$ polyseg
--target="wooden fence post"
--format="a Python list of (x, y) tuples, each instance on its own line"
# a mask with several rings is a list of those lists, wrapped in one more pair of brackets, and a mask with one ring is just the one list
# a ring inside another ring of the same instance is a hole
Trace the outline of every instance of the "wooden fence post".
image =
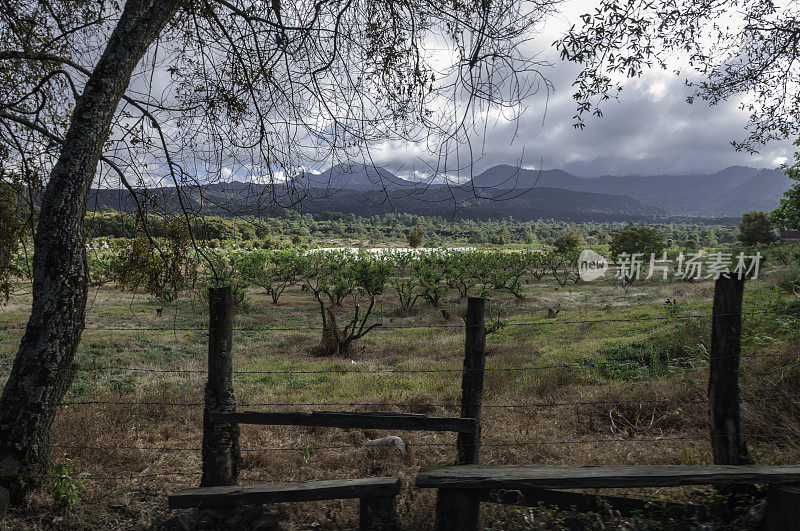
[(462, 376), (462, 395), (461, 418), (474, 418), (478, 420), (478, 430), (474, 433), (459, 433), (457, 441), (457, 465), (477, 463), (481, 436), (480, 421), (484, 382), (486, 329), (484, 323), (485, 304), (486, 299), (478, 297), (469, 297), (465, 319), (466, 338), (465, 345), (465, 353)]
[(239, 442), (239, 426), (235, 423), (215, 423), (211, 418), (211, 413), (220, 413), (235, 412), (236, 406), (232, 377), (232, 347), (233, 301), (231, 287), (209, 288), (209, 308), (210, 312), (208, 362), (208, 379), (205, 391), (205, 403), (203, 419), (202, 472), (201, 487), (236, 485), (241, 457)]
[(744, 278), (732, 274), (720, 276), (716, 282), (713, 308), (709, 382), (709, 398), (711, 422), (711, 442), (715, 465), (742, 465), (751, 464), (741, 429), (738, 374), (740, 361), (741, 331), (742, 315), (741, 317)]
[[(466, 338), (464, 363), (462, 377), (462, 396), (461, 417), (478, 419), (477, 431), (473, 433), (459, 433), (457, 441), (457, 465), (474, 464), (478, 462), (481, 435), (480, 424), (481, 406), (483, 394), (485, 361), (485, 342), (486, 332), (484, 318), (486, 299), (477, 297), (469, 297), (465, 319)], [(439, 488), (437, 495), (436, 529), (440, 531), (470, 531), (478, 528), (481, 493), (480, 489)]]

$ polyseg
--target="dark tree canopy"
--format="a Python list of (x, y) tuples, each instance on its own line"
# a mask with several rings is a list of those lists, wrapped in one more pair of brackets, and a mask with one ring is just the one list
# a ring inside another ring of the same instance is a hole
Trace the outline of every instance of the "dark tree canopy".
[(742, 96), (741, 108), (750, 113), (747, 138), (732, 142), (739, 149), (756, 150), (759, 145), (771, 140), (789, 138), (800, 133), (800, 91), (797, 84), (800, 73), (800, 9), (795, 2), (777, 3), (769, 0), (602, 0), (594, 11), (583, 16), (581, 25), (573, 26), (566, 36), (556, 43), (563, 58), (584, 65), (575, 83), (578, 108), (575, 126), (583, 129), (585, 114), (601, 115), (603, 103), (618, 96), (625, 79), (639, 76), (651, 66), (680, 71), (679, 65), (687, 65), (687, 83), (695, 90), (689, 101), (699, 98), (712, 105)]
[(636, 253), (641, 253), (648, 258), (651, 254), (657, 255), (664, 250), (665, 244), (663, 239), (656, 229), (651, 227), (631, 225), (614, 234), (609, 249), (612, 256), (616, 256), (625, 253), (632, 255)]
[(751, 246), (770, 243), (776, 240), (775, 233), (768, 220), (766, 212), (761, 211), (753, 211), (744, 213), (740, 222), (739, 227), (738, 239), (742, 244)]

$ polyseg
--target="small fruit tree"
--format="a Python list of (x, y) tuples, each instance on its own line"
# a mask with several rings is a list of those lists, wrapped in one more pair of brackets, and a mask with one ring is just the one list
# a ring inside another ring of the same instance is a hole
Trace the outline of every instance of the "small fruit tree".
[(396, 250), (386, 254), (385, 258), (390, 261), (393, 272), (389, 281), (391, 286), (395, 291), (398, 297), (400, 313), (405, 314), (410, 313), (416, 302), (422, 294), (416, 277), (412, 272), (413, 264), (416, 258), (415, 253), (411, 251)]
[(299, 272), (301, 267), (300, 254), (296, 249), (281, 249), (269, 251), (261, 250), (252, 251), (241, 255), (237, 260), (237, 267), (247, 281), (266, 290), (269, 294), (273, 303), (277, 305), (284, 290), (293, 282), (294, 278)]
[(423, 298), (429, 302), (434, 307), (438, 308), (441, 300), (449, 290), (447, 279), (448, 256), (445, 252), (438, 250), (422, 254), (418, 258), (413, 265), (413, 272), (417, 279), (421, 288)]
[[(367, 324), (375, 306), (377, 298), (381, 295), (392, 272), (391, 262), (363, 251), (357, 253), (345, 252), (336, 253), (335, 260), (329, 252), (319, 251), (306, 254), (304, 258), (304, 278), (309, 291), (318, 302), (322, 321), (322, 341), (314, 350), (314, 354), (322, 356), (346, 355), (353, 343), (381, 324), (379, 323)], [(341, 319), (345, 312), (344, 307), (349, 310), (348, 315)], [(342, 328), (339, 321), (346, 322)]]

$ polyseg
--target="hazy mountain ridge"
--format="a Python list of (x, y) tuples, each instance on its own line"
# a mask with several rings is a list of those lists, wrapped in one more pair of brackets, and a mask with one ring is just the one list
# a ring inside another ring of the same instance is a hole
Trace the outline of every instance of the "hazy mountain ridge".
[[(219, 215), (274, 215), (287, 205), (312, 214), (329, 211), (369, 215), (404, 212), (422, 215), (482, 219), (498, 219), (510, 216), (522, 220), (545, 218), (572, 220), (640, 220), (678, 216), (737, 218), (743, 212), (756, 209), (769, 210), (776, 208), (780, 196), (791, 182), (780, 170), (731, 167), (711, 175), (578, 177), (561, 170), (528, 170), (506, 165), (492, 167), (460, 186), (447, 186), (405, 180), (382, 168), (354, 164), (335, 166), (320, 174), (306, 173), (295, 180), (292, 187), (279, 183), (274, 188), (260, 184), (236, 182), (212, 184), (188, 190), (185, 201), (192, 210)], [(92, 191), (88, 204), (90, 208), (103, 207), (131, 211), (137, 207), (124, 190), (101, 189)], [(179, 206), (174, 188), (151, 189), (139, 197), (141, 203), (156, 206), (161, 210), (176, 210)]]
[(474, 178), (474, 185), (479, 188), (496, 186), (523, 189), (533, 186), (546, 186), (575, 191), (624, 195), (666, 211), (671, 215), (715, 216), (738, 216), (749, 210), (772, 210), (777, 206), (780, 197), (791, 182), (780, 169), (759, 169), (740, 166), (733, 166), (712, 174), (639, 176), (605, 176), (594, 178), (577, 177), (561, 170), (527, 170), (505, 165), (490, 168)]

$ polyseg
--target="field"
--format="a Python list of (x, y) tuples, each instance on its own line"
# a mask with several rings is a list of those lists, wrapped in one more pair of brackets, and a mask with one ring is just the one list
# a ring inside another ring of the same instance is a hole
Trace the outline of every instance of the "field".
[[(706, 394), (713, 281), (638, 282), (625, 287), (612, 279), (561, 286), (548, 278), (524, 282), (521, 299), (499, 291), (489, 293), (493, 323), (502, 325), (489, 335), (481, 462), (515, 464), (702, 464), (711, 462)], [(77, 375), (54, 425), (52, 465), (73, 462), (73, 478), (84, 472), (78, 503), (70, 512), (57, 509), (47, 484), (31, 497), (27, 508), (13, 510), (1, 525), (7, 528), (145, 528), (170, 516), (165, 494), (199, 483), (202, 405), (206, 363), (207, 310), (202, 298), (186, 291), (170, 304), (108, 283), (91, 288)], [(398, 311), (397, 296), (388, 288), (378, 297), (371, 320), (383, 324), (355, 343), (345, 357), (312, 356), (322, 334), (319, 304), (297, 283), (288, 286), (276, 306), (261, 287), (247, 287), (248, 305), (235, 315), (234, 350), (235, 391), (242, 410), (293, 410), (400, 411), (458, 416), (464, 333), (460, 318), (466, 304), (451, 290), (437, 308), (421, 300), (408, 315)], [(419, 467), (453, 462), (455, 435), (351, 430), (251, 426), (242, 428), (243, 483), (397, 475), (405, 481), (398, 508), (405, 528), (431, 529), (435, 493), (410, 488)], [(775, 286), (794, 269), (774, 263), (746, 285), (742, 369), (743, 422), (753, 460), (760, 464), (798, 463), (800, 408), (795, 390), (800, 381), (797, 298)], [(648, 516), (581, 515), (544, 508), (530, 510), (484, 503), (482, 514), (487, 529), (556, 529), (581, 523), (589, 528), (686, 528), (687, 522), (653, 523)], [(357, 520), (357, 503), (336, 501), (276, 506), (286, 528), (352, 528)], [(7, 373), (26, 320), (31, 297), (22, 283), (0, 315), (0, 376)], [(622, 494), (653, 500), (656, 521), (659, 500), (725, 506), (711, 488), (635, 489)], [(408, 446), (407, 452), (362, 447), (366, 441), (387, 435), (400, 435)], [(743, 525), (744, 510), (721, 509), (707, 520), (734, 527)], [(556, 318), (549, 318), (547, 308), (560, 308)]]

